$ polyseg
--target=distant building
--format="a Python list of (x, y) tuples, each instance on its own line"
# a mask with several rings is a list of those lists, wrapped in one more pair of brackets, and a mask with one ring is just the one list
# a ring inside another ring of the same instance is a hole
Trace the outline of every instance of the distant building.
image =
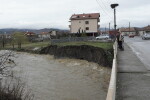
[(24, 33), (27, 37), (29, 41), (33, 41), (36, 37), (37, 35), (33, 32), (28, 32), (28, 31)]
[(84, 14), (73, 14), (70, 18), (71, 25), (69, 25), (70, 29), (70, 32), (73, 33), (84, 33), (82, 32), (93, 35), (93, 33), (96, 34), (98, 33), (98, 30), (100, 26), (98, 24), (100, 21), (99, 16), (100, 18), (100, 14), (98, 13), (92, 13), (86, 14), (82, 13)]
[(141, 36), (145, 33), (145, 32), (144, 28), (135, 28), (138, 35)]
[(38, 34), (38, 37), (44, 39), (50, 39), (50, 33), (48, 32), (40, 32), (42, 33)]
[(37, 35), (33, 32), (25, 32), (24, 34), (29, 37), (30, 37)]
[(11, 39), (12, 35), (11, 37), (11, 34), (5, 34), (7, 33), (4, 34), (0, 34), (0, 39), (3, 38), (7, 39)]
[(51, 31), (49, 32), (42, 32), (39, 34), (38, 35), (39, 38), (48, 39), (52, 39), (50, 38), (55, 36), (56, 38), (57, 32), (58, 31)]
[(144, 26), (144, 30), (146, 33), (150, 33), (150, 25), (149, 25), (145, 27)]
[(57, 35), (57, 31), (51, 31), (50, 34), (52, 36), (56, 36)]
[(129, 35), (130, 34), (137, 35), (136, 29), (133, 27), (129, 28), (119, 28), (119, 32), (120, 31), (122, 35)]

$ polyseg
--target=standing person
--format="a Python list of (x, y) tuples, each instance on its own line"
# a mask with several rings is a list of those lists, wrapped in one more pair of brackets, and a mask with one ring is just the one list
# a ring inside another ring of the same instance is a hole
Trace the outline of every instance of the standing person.
[(123, 40), (124, 42), (124, 37), (122, 36), (120, 32), (117, 32), (117, 38), (118, 46), (120, 50), (124, 50), (123, 45), (122, 47)]

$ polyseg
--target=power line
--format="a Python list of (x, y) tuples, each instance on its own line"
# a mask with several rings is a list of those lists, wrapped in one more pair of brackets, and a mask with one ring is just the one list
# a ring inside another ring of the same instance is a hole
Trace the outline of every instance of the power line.
[(98, 0), (101, 1), (105, 9), (106, 9), (110, 11), (112, 11), (108, 8), (110, 5), (108, 2), (108, 6), (106, 6), (104, 1), (102, 0)]
[(110, 0), (106, 0), (109, 5), (111, 4), (111, 1)]
[(108, 16), (111, 20), (111, 17), (105, 10), (99, 3), (98, 0), (95, 1), (97, 2), (99, 6), (106, 15), (108, 15)]

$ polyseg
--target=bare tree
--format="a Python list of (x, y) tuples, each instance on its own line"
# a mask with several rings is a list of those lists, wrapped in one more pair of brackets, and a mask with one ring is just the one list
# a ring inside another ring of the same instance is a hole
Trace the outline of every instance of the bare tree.
[(22, 48), (22, 44), (26, 42), (28, 42), (28, 40), (26, 36), (25, 36), (23, 32), (14, 32), (12, 35), (12, 40), (13, 38), (12, 43), (14, 43), (11, 45), (14, 45), (15, 42), (16, 43), (18, 44), (18, 48), (21, 49)]
[(0, 54), (0, 75), (5, 76), (9, 76), (12, 74), (10, 73), (11, 71), (9, 70), (15, 66), (15, 63), (12, 59), (13, 56), (14, 58), (14, 55), (12, 51), (1, 51), (4, 53)]
[(0, 81), (0, 100), (33, 100), (34, 96), (30, 90), (26, 88), (25, 82), (24, 84), (21, 80), (21, 79), (14, 77), (12, 72), (11, 69), (16, 65), (13, 59), (12, 58), (14, 57), (14, 53), (11, 51), (2, 51), (2, 54), (0, 51), (0, 76), (1, 74)]

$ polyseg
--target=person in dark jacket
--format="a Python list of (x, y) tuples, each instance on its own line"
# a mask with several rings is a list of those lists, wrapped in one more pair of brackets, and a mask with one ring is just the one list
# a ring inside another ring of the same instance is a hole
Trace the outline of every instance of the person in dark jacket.
[(122, 45), (124, 41), (124, 37), (122, 36), (120, 32), (117, 32), (117, 36), (116, 36), (118, 44), (118, 46), (120, 50), (124, 50), (123, 46)]

